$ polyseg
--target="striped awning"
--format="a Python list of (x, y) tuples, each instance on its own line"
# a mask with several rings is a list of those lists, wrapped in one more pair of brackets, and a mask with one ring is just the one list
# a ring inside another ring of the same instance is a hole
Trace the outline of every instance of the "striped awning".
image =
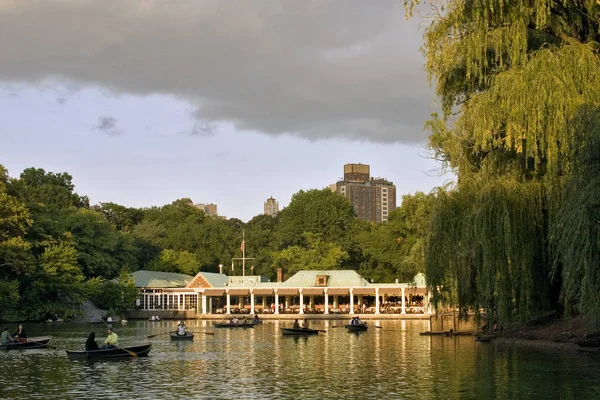
[(279, 288), (278, 290), (277, 288), (277, 293), (279, 296), (284, 295), (299, 295), (299, 292), (297, 288)]
[(327, 293), (329, 295), (349, 295), (349, 288), (328, 288)]
[(229, 291), (227, 292), (229, 295), (233, 295), (237, 296), (241, 295), (246, 296), (244, 295), (249, 295), (249, 289), (239, 288), (235, 288), (237, 289), (229, 289)]
[(353, 294), (356, 295), (375, 295), (375, 289), (373, 288), (353, 288)]
[(204, 293), (205, 296), (220, 296), (224, 295), (225, 291), (225, 289), (221, 289), (214, 288), (210, 289), (205, 289), (203, 293)]
[(303, 288), (302, 293), (304, 296), (311, 295), (324, 295), (324, 289), (322, 288)]
[(253, 293), (256, 295), (274, 295), (274, 289), (272, 288), (259, 288), (257, 289), (253, 289)]

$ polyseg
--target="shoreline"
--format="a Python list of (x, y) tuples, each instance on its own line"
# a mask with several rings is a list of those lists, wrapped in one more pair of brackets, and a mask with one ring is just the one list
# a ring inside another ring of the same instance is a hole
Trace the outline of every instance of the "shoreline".
[(527, 325), (508, 330), (502, 334), (497, 336), (496, 340), (500, 343), (507, 343), (538, 348), (542, 348), (573, 352), (588, 353), (600, 353), (600, 332), (592, 326), (586, 318), (582, 316), (573, 316), (567, 319), (561, 316), (557, 313), (555, 313), (536, 321), (533, 321)]

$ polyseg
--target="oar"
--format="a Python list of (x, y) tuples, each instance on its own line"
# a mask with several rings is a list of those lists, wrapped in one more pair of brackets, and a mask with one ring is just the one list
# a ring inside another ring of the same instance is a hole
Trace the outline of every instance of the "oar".
[(383, 329), (383, 327), (375, 325), (372, 326), (379, 329)]
[(325, 330), (317, 330), (318, 332), (327, 333), (327, 331)]
[(187, 331), (192, 333), (196, 333), (200, 334), (201, 333), (207, 335), (214, 335), (214, 332), (205, 332), (191, 331)]
[(147, 338), (152, 338), (157, 336), (164, 335), (171, 333), (173, 331), (170, 331), (161, 333), (158, 334), (148, 335)]
[(133, 357), (137, 357), (137, 353), (134, 352), (121, 347), (117, 347), (117, 349), (120, 349), (126, 351), (128, 353)]
[(33, 343), (47, 347), (48, 347), (50, 342), (46, 343), (38, 342), (39, 341), (30, 340), (28, 337), (26, 341), (27, 342), (19, 342), (21, 343), (25, 343), (30, 342), (28, 343)]
[(346, 327), (345, 326), (347, 325), (340, 325), (336, 326), (332, 326), (332, 328)]

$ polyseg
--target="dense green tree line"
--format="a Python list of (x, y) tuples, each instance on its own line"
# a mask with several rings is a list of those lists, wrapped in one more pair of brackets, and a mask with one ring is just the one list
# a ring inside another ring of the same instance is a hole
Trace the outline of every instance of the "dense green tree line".
[[(458, 305), (462, 311), (483, 309), (502, 323), (533, 318), (549, 310), (581, 311), (600, 326), (600, 259), (598, 162), (600, 114), (600, 76), (599, 49), (600, 7), (595, 0), (554, 1), (546, 0), (499, 2), (493, 0), (475, 1), (449, 0), (442, 3), (431, 2), (431, 23), (425, 32), (423, 48), (427, 58), (426, 66), (441, 101), (443, 115), (435, 115), (427, 124), (431, 132), (430, 146), (436, 157), (459, 176), (455, 186), (439, 190), (433, 209), (431, 232), (426, 242), (426, 273), (436, 301)], [(408, 0), (409, 10), (419, 2)]]
[(246, 262), (246, 274), (262, 274), (274, 279), (278, 268), (282, 268), (287, 276), (304, 269), (354, 269), (373, 281), (411, 280), (414, 275), (424, 269), (423, 242), (429, 222), (434, 196), (421, 194), (405, 196), (403, 206), (391, 215), (389, 223), (377, 225), (357, 220), (349, 201), (327, 189), (302, 191), (295, 194), (290, 203), (277, 217), (258, 215), (246, 223), (234, 218), (228, 220), (204, 214), (188, 199), (181, 199), (167, 205), (142, 209), (130, 208), (114, 203), (106, 203), (90, 206), (87, 197), (77, 194), (69, 173), (55, 173), (33, 168), (25, 169), (18, 178), (10, 178), (5, 168), (0, 166), (0, 320), (39, 320), (55, 313), (67, 317), (75, 315), (82, 300), (89, 298), (108, 309), (119, 311), (131, 306), (136, 293), (129, 273), (140, 269), (195, 274), (201, 270), (217, 272), (221, 263), (228, 274), (241, 274), (241, 263), (237, 260), (231, 272), (231, 259), (241, 257), (240, 243), (245, 236), (246, 256), (256, 258)]

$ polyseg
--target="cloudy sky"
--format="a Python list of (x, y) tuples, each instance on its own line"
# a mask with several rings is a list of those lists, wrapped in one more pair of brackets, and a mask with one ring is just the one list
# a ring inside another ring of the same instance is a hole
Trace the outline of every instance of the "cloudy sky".
[(262, 212), (264, 200), (272, 195), (284, 206), (299, 189), (323, 188), (343, 176), (343, 164), (353, 162), (370, 164), (372, 174), (395, 182), (400, 194), (429, 191), (452, 177), (440, 174), (438, 163), (427, 158), (423, 123), (434, 109), (434, 94), (427, 82), (420, 51), (422, 20), (406, 21), (401, 1), (279, 1), (25, 0), (0, 0), (0, 161), (15, 178), (27, 166), (73, 174), (77, 192), (88, 195), (92, 203), (111, 201), (128, 206), (143, 207), (166, 204), (187, 196), (195, 202), (216, 203), (220, 214), (247, 220)]

